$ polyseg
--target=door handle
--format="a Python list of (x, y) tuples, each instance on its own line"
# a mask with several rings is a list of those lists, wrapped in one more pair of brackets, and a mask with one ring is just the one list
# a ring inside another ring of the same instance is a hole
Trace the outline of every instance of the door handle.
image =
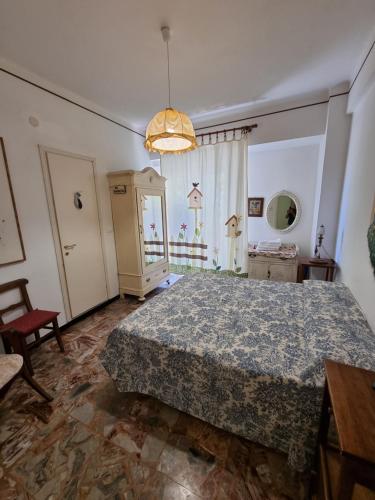
[(269, 271), (268, 269), (267, 278), (270, 279), (271, 273), (270, 269)]
[(69, 245), (64, 245), (64, 249), (67, 250), (71, 250), (75, 248), (76, 246), (76, 244), (73, 244)]

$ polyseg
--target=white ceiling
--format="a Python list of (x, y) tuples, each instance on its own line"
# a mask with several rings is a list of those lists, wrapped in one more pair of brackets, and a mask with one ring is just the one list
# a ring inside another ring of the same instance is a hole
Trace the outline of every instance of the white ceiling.
[(375, 0), (94, 0), (0, 0), (0, 56), (17, 64), (51, 82), (95, 103), (139, 128), (144, 127), (152, 115), (167, 104), (166, 55), (159, 28), (164, 23), (168, 23), (173, 31), (170, 45), (172, 88), (172, 104), (192, 115), (197, 122), (219, 110), (229, 108), (243, 110), (253, 102), (278, 100), (328, 89), (352, 77), (359, 60), (371, 38), (375, 24)]

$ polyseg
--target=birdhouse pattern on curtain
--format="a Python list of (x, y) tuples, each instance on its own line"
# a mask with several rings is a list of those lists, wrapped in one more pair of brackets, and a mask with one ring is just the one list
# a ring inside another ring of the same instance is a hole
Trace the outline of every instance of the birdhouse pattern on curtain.
[(192, 209), (202, 209), (202, 200), (203, 196), (199, 189), (198, 190), (199, 183), (193, 183), (193, 188), (188, 195), (189, 203), (189, 208)]
[(240, 217), (238, 217), (234, 214), (229, 218), (225, 224), (228, 227), (227, 232), (227, 237), (233, 238), (237, 238), (241, 233), (241, 231), (238, 231), (238, 227), (240, 219)]
[(245, 276), (247, 272), (248, 252), (247, 227), (247, 158), (248, 154), (247, 141), (242, 140), (202, 146), (184, 155), (162, 155), (161, 160), (161, 173), (167, 179), (166, 190), (166, 198), (170, 269), (174, 272), (185, 274), (189, 272), (210, 270)]
[(236, 246), (236, 240), (243, 232), (238, 229), (243, 216), (234, 214), (226, 221), (223, 230), (228, 238), (229, 249), (227, 262), (224, 265), (220, 264), (220, 248), (216, 247), (213, 250), (212, 266), (208, 261), (207, 253), (208, 247), (204, 240), (204, 225), (200, 218), (200, 211), (202, 210), (203, 196), (202, 192), (198, 189), (199, 183), (194, 181), (193, 188), (187, 196), (188, 200), (188, 209), (193, 211), (194, 215), (193, 236), (190, 240), (188, 236), (188, 226), (184, 221), (180, 225), (177, 238), (171, 238), (169, 242), (169, 255), (172, 263), (181, 264), (192, 268), (201, 269), (213, 268), (216, 272), (224, 269), (240, 273), (243, 267), (237, 265)]
[(193, 188), (188, 195), (188, 209), (191, 209), (194, 213), (193, 237), (190, 241), (187, 235), (188, 225), (184, 222), (181, 223), (177, 238), (177, 241), (173, 236), (169, 242), (170, 247), (169, 256), (179, 264), (194, 267), (203, 268), (203, 263), (207, 262), (207, 245), (204, 241), (203, 232), (203, 224), (200, 220), (199, 214), (202, 207), (202, 202), (203, 194), (198, 190), (199, 183), (193, 183)]
[(230, 240), (230, 246), (229, 257), (228, 268), (236, 273), (241, 273), (242, 267), (237, 265), (236, 246), (236, 239), (243, 233), (239, 229), (239, 225), (242, 217), (235, 214), (233, 214), (227, 221), (224, 226), (227, 226), (227, 236)]

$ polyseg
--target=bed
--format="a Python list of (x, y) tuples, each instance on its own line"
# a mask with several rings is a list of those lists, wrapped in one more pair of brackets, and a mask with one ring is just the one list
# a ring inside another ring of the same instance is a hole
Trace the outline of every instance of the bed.
[(207, 274), (195, 274), (184, 277), (168, 290), (150, 300), (143, 306), (131, 314), (111, 332), (100, 360), (114, 381), (119, 391), (144, 393), (155, 397), (169, 405), (219, 427), (264, 445), (287, 453), (290, 466), (297, 470), (304, 470), (312, 464), (318, 429), (324, 379), (322, 359), (329, 358), (371, 369), (375, 369), (375, 337), (351, 293), (343, 284), (317, 281), (306, 281), (302, 284), (250, 280)]

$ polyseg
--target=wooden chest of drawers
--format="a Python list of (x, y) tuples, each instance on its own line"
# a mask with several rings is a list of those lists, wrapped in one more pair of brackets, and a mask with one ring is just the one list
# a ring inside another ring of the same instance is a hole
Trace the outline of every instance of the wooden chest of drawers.
[(270, 256), (256, 255), (251, 253), (249, 254), (248, 269), (248, 275), (249, 279), (254, 279), (276, 281), (293, 282), (297, 282), (297, 276), (298, 266), (297, 257), (293, 258), (271, 257)]

